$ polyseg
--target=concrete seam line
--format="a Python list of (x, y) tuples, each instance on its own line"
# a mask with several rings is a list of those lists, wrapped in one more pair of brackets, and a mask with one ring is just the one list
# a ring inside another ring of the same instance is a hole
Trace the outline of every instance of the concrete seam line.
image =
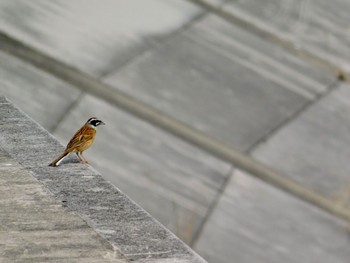
[(231, 163), (237, 167), (266, 182), (277, 187), (332, 214), (350, 222), (350, 210), (335, 204), (330, 200), (290, 179), (284, 175), (271, 169), (247, 155), (229, 147), (214, 138), (156, 110), (150, 106), (126, 94), (83, 73), (32, 48), (27, 46), (3, 33), (0, 32), (0, 49), (30, 63), (39, 68), (77, 87), (84, 91), (108, 102), (151, 123), (168, 132), (175, 135), (215, 156)]
[(103, 73), (98, 76), (100, 79), (105, 78), (109, 76), (113, 73), (118, 72), (120, 68), (121, 69), (133, 63), (138, 59), (144, 55), (145, 53), (150, 52), (158, 47), (163, 45), (175, 38), (179, 35), (188, 30), (192, 25), (197, 23), (203, 19), (208, 15), (208, 11), (205, 9), (203, 9), (195, 16), (189, 21), (183, 25), (179, 28), (173, 31), (168, 35), (157, 40), (153, 43), (151, 45), (150, 43), (148, 48), (144, 49), (133, 56), (128, 60), (120, 65), (112, 68), (103, 72)]
[(326, 70), (339, 78), (349, 80), (350, 74), (341, 69), (342, 68), (322, 58), (317, 56), (310, 52), (306, 50), (298, 49), (293, 43), (274, 34), (251, 23), (247, 20), (241, 18), (223, 9), (223, 6), (226, 2), (219, 6), (218, 7), (204, 0), (186, 0), (199, 6), (220, 17), (229, 23), (237, 25), (245, 29), (249, 28), (253, 33), (268, 41), (272, 42), (289, 51), (293, 54), (305, 60)]

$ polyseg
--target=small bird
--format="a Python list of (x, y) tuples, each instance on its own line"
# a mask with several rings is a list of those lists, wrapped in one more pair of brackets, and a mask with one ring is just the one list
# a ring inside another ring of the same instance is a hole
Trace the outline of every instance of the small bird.
[(59, 155), (56, 159), (52, 161), (49, 165), (54, 167), (58, 166), (63, 159), (70, 153), (75, 152), (77, 155), (81, 163), (88, 163), (86, 159), (82, 156), (83, 151), (89, 148), (94, 141), (96, 136), (96, 127), (100, 125), (104, 125), (105, 123), (98, 119), (94, 117), (92, 117), (77, 131), (69, 142), (65, 149), (63, 153)]

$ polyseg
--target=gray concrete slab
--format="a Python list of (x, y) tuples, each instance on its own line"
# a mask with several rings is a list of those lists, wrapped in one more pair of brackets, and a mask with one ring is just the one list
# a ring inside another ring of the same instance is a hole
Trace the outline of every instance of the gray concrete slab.
[(68, 209), (63, 207), (61, 202), (57, 201), (31, 174), (17, 163), (0, 149), (0, 258), (0, 262), (6, 263), (15, 262), (87, 262), (129, 262), (123, 257), (119, 251), (115, 249), (105, 240), (92, 229), (78, 216), (73, 212)]
[(236, 170), (212, 215), (209, 219), (195, 248), (210, 262), (222, 263), (233, 262), (249, 263), (254, 262), (262, 262), (277, 263), (281, 262), (292, 263), (306, 262), (323, 263), (335, 262), (340, 263), (348, 262), (350, 256), (349, 243), (349, 224), (339, 220), (328, 214), (256, 179), (251, 176), (240, 171)]
[(66, 205), (82, 218), (99, 234), (117, 248), (131, 261), (138, 262), (201, 262), (206, 262), (168, 230), (110, 183), (103, 179), (99, 173), (88, 165), (77, 163), (74, 157), (69, 158), (65, 164), (58, 167), (49, 167), (48, 164), (55, 155), (63, 150), (62, 146), (42, 128), (28, 118), (6, 101), (0, 100), (0, 116), (2, 125), (0, 127), (0, 142), (1, 148), (26, 169), (30, 170), (33, 175), (60, 201), (65, 201)]
[(260, 0), (251, 0), (247, 1), (232, 1), (225, 6), (225, 10), (251, 23), (255, 26), (274, 34), (283, 39), (292, 42), (297, 49), (304, 50), (313, 54), (330, 62), (334, 65), (349, 71), (350, 69), (350, 55), (348, 51), (349, 43), (349, 33), (346, 29), (350, 21), (348, 14), (350, 7), (350, 2), (346, 0), (338, 0), (334, 1), (320, 0), (316, 1), (294, 0), (281, 1), (277, 0), (266, 0), (263, 5)]
[[(253, 151), (253, 156), (257, 159), (269, 165), (286, 174), (310, 188), (315, 190), (329, 197), (335, 197), (345, 193), (346, 189), (350, 189), (350, 166), (348, 158), (350, 154), (349, 148), (350, 142), (349, 132), (350, 128), (350, 86), (345, 84), (334, 90), (328, 95), (311, 107), (295, 120), (288, 124)], [(350, 199), (344, 201), (350, 204)]]
[(334, 82), (334, 76), (322, 69), (301, 59), (275, 43), (261, 39), (247, 29), (244, 29), (231, 23), (226, 22), (212, 15), (202, 21), (194, 24), (189, 32), (191, 36), (197, 38), (197, 41), (222, 54), (235, 59), (237, 63), (241, 64), (264, 76), (265, 78), (273, 80), (278, 83), (284, 88), (291, 90), (306, 97), (312, 97), (312, 94), (320, 94), (324, 92), (330, 84)]
[(205, 217), (206, 213), (229, 174), (231, 166), (194, 147), (183, 141), (160, 130), (102, 101), (90, 96), (85, 96), (72, 112), (67, 116), (54, 134), (61, 142), (66, 143), (83, 122), (91, 116), (98, 116), (107, 124), (98, 130), (98, 136), (95, 144), (85, 155), (97, 169), (101, 171), (104, 176), (138, 203), (186, 242), (190, 242), (193, 236), (197, 231), (200, 224)]
[(214, 16), (204, 19), (182, 34), (174, 38), (158, 48), (147, 53), (126, 67), (105, 79), (105, 81), (119, 89), (153, 106), (159, 110), (217, 138), (231, 146), (244, 150), (250, 147), (277, 126), (301, 108), (318, 94), (324, 92), (332, 77), (321, 70), (313, 68), (304, 62), (247, 32)]
[(58, 122), (79, 96), (80, 91), (63, 81), (56, 78), (37, 69), (29, 64), (15, 58), (0, 51), (0, 94), (5, 95), (26, 113), (50, 131), (56, 127)]
[(94, 0), (83, 0), (67, 1), (59, 0), (51, 1), (39, 0), (35, 1), (11, 0), (1, 0), (0, 5), (0, 30), (8, 33), (12, 36), (58, 59), (94, 75), (101, 75), (121, 65), (145, 49), (161, 38), (177, 30), (201, 12), (199, 8), (183, 0), (164, 1), (160, 0), (121, 0), (117, 1), (111, 0), (106, 0), (102, 3)]

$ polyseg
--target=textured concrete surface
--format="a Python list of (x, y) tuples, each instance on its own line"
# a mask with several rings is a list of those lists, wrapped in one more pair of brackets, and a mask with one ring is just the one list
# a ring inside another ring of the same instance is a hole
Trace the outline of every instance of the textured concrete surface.
[[(349, 122), (347, 85), (339, 87), (333, 67), (348, 69), (347, 32), (349, 5), (346, 1), (258, 1), (190, 0), (186, 1), (136, 0), (105, 1), (102, 7), (98, 1), (39, 1), (0, 0), (0, 30), (35, 48), (87, 73), (78, 78), (89, 79), (96, 77), (135, 97), (166, 113), (223, 141), (231, 147), (235, 146), (310, 188), (334, 200), (335, 208), (344, 209), (349, 202), (347, 151)], [(56, 133), (62, 143), (66, 143), (74, 131), (92, 114), (107, 120), (108, 125), (100, 129), (96, 143), (85, 155), (103, 174), (187, 242), (196, 244), (196, 249), (212, 262), (231, 262), (240, 254), (238, 261), (295, 262), (342, 262), (348, 256), (344, 249), (348, 226), (311, 206), (252, 178), (257, 174), (243, 174), (236, 171), (232, 184), (230, 165), (118, 109), (118, 102), (112, 105), (79, 91), (83, 85), (74, 87), (64, 84), (65, 74), (59, 80), (7, 54), (0, 53), (0, 90), (37, 121)], [(39, 165), (36, 175), (62, 200), (68, 200), (70, 207), (80, 208), (81, 215), (113, 243), (119, 244), (129, 257), (138, 261), (189, 262), (193, 255), (181, 254), (182, 244), (172, 255), (165, 246), (174, 238), (171, 234), (149, 227), (144, 213), (132, 215), (130, 224), (122, 215), (110, 230), (109, 220), (116, 214), (127, 215), (131, 204), (124, 204), (104, 213), (109, 199), (90, 208), (91, 200), (102, 198), (101, 188), (118, 197), (120, 193), (85, 166), (79, 166), (75, 157), (69, 158), (55, 175), (45, 166), (62, 146), (39, 131), (40, 135), (32, 145), (30, 133), (26, 141), (32, 151), (30, 155), (18, 148), (9, 148), (27, 169)], [(165, 238), (153, 240), (149, 249), (141, 248), (144, 240), (156, 233)], [(30, 124), (14, 117), (13, 121), (26, 132)], [(223, 5), (223, 12), (214, 8), (204, 10), (201, 1), (216, 6)], [(50, 61), (34, 61), (49, 73)], [(9, 141), (0, 138), (7, 145), (17, 140), (15, 133), (8, 135)], [(141, 237), (138, 242), (124, 242), (124, 237)], [(91, 198), (84, 199), (78, 192), (88, 193)], [(112, 236), (116, 228), (119, 235), (116, 241)], [(63, 176), (68, 169), (75, 176)], [(51, 142), (59, 148), (46, 148)], [(144, 237), (143, 228), (150, 231)], [(175, 256), (165, 260), (166, 255)], [(21, 57), (20, 50), (15, 55)]]
[(80, 91), (61, 80), (56, 78), (37, 69), (31, 65), (15, 58), (0, 51), (0, 93), (5, 95), (17, 105), (20, 105), (21, 109), (50, 131), (54, 130), (58, 125), (60, 120), (79, 97)]
[(291, 263), (308, 262), (327, 263), (332, 262), (343, 263), (348, 262), (350, 256), (349, 223), (337, 219), (289, 195), (258, 180), (243, 172), (236, 170), (227, 185), (226, 189), (202, 233), (201, 237), (195, 247), (209, 262), (223, 263), (232, 262), (250, 263), (255, 262), (266, 262), (273, 263), (284, 262)]
[(333, 64), (347, 71), (350, 71), (350, 53), (348, 52), (349, 42), (349, 33), (346, 29), (350, 21), (348, 14), (350, 7), (350, 2), (346, 0), (327, 1), (327, 0), (310, 1), (306, 0), (288, 0), (284, 1), (274, 0), (266, 0), (262, 5), (260, 0), (249, 0), (247, 1), (231, 1), (224, 5), (224, 9), (236, 16), (252, 23), (256, 27), (261, 28), (279, 37), (292, 43), (297, 49), (304, 50)]
[(58, 0), (52, 1), (38, 0), (29, 2), (24, 0), (0, 0), (0, 29), (60, 60), (77, 67), (82, 70), (94, 75), (102, 75), (120, 66), (154, 44), (160, 39), (177, 30), (200, 13), (200, 9), (184, 0), (173, 0), (169, 1), (157, 0), (145, 0), (141, 1), (135, 0), (105, 0), (102, 5), (100, 1), (92, 0), (78, 0), (70, 1)]
[[(147, 53), (133, 63), (105, 79), (108, 83), (172, 116), (189, 124), (219, 139), (229, 145), (242, 150), (246, 150), (301, 108), (318, 93), (325, 91), (332, 78), (324, 72), (313, 68), (284, 51), (279, 50), (255, 36), (218, 18), (212, 16), (199, 21), (197, 24), (158, 48)], [(259, 46), (260, 50), (255, 49)]]
[(350, 136), (349, 138), (350, 123), (349, 119), (350, 113), (350, 86), (345, 84), (333, 90), (328, 96), (326, 96), (307, 110), (298, 118), (287, 125), (272, 137), (253, 151), (254, 157), (269, 165), (274, 167), (311, 188), (327, 196), (337, 199), (341, 202), (349, 204), (350, 186), (350, 166), (348, 158), (349, 154)]
[(129, 262), (123, 257), (119, 251), (115, 249), (105, 240), (92, 229), (78, 216), (73, 212), (66, 208), (47, 191), (40, 182), (35, 179), (31, 173), (11, 158), (0, 148), (0, 261), (1, 263), (20, 262), (97, 262)]
[(50, 135), (7, 101), (1, 98), (0, 105), (1, 124), (0, 129), (0, 147), (26, 169), (30, 170), (39, 181), (52, 192), (54, 196), (87, 222), (90, 226), (114, 247), (118, 248), (128, 259), (137, 262), (206, 262), (192, 251), (173, 234), (162, 226), (152, 217), (111, 184), (103, 179), (99, 173), (87, 165), (83, 165), (70, 158), (66, 164), (58, 167), (49, 167), (48, 163), (63, 147)]

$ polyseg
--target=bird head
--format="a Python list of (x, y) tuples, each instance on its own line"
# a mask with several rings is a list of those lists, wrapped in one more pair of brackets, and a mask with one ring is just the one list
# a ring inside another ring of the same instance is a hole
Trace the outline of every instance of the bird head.
[(100, 125), (105, 125), (105, 123), (97, 118), (95, 117), (93, 117), (89, 119), (88, 120), (86, 124), (95, 128), (96, 127)]

